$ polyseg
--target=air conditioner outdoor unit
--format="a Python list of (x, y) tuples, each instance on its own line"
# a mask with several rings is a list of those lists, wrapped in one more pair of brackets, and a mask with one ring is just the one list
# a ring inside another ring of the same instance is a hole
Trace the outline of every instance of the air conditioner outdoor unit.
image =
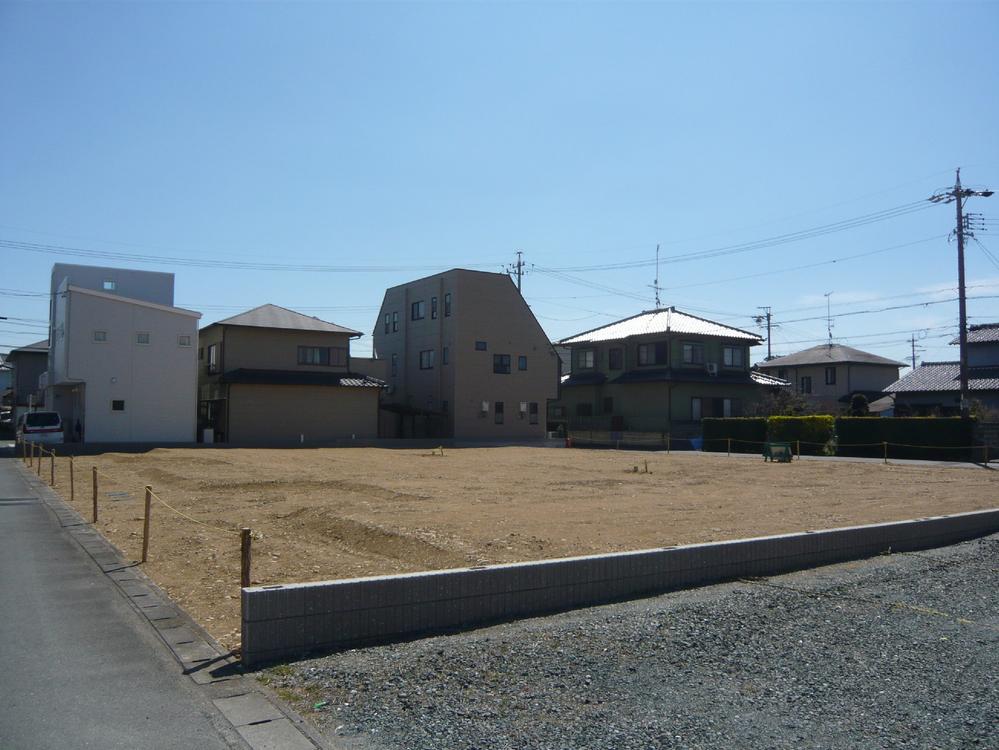
[(709, 375), (714, 376), (718, 375), (718, 363), (711, 362), (706, 364), (706, 369)]

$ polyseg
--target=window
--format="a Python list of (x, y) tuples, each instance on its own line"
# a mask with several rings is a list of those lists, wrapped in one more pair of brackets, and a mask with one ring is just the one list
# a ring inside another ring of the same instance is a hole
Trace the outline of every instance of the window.
[(209, 374), (218, 373), (220, 368), (220, 344), (213, 344), (208, 347), (208, 370)]
[(432, 350), (424, 350), (420, 352), (420, 370), (431, 369), (434, 367), (435, 356), (435, 350), (431, 349)]
[(450, 317), (452, 313), (451, 293), (446, 293), (444, 296), (444, 317)]
[(683, 343), (682, 347), (683, 353), (683, 364), (704, 364), (704, 345), (700, 343)]
[(391, 375), (396, 376), (398, 372), (398, 356), (395, 352), (391, 356)]
[(825, 367), (825, 385), (836, 385), (836, 367)]
[(498, 401), (494, 405), (494, 420), (495, 424), (504, 424), (504, 402)]
[(199, 346), (198, 350), (198, 354), (197, 356), (199, 361), (203, 361), (204, 357), (204, 348)]
[(811, 376), (802, 376), (800, 379), (800, 393), (805, 394), (812, 394), (812, 380)]
[(308, 365), (327, 366), (330, 364), (329, 349), (324, 347), (298, 346), (298, 365)]
[(608, 369), (613, 370), (619, 370), (623, 369), (623, 349), (619, 348), (611, 348), (608, 353)]
[(520, 355), (518, 358), (518, 371), (527, 371), (527, 357), (524, 355)]
[(528, 402), (520, 402), (519, 407), (519, 415), (521, 419), (524, 419), (527, 414), (528, 410)]
[(102, 281), (102, 289), (106, 291), (116, 291), (116, 281), (112, 279), (106, 279)]
[(475, 351), (487, 351), (487, 342), (483, 341), (475, 341)]
[(111, 400), (111, 410), (114, 411), (121, 412), (125, 411), (125, 400)]
[(411, 320), (420, 320), (425, 318), (425, 302), (421, 300), (412, 303), (411, 308)]
[(449, 410), (449, 401), (447, 400), (442, 400), (441, 403), (441, 411), (446, 414)]
[(741, 403), (741, 399), (736, 399), (724, 398), (722, 406), (722, 416), (726, 418), (737, 417), (742, 416)]
[(431, 319), (438, 319), (438, 298), (435, 296), (431, 298)]
[(666, 364), (668, 356), (667, 342), (654, 342), (656, 343), (642, 344), (638, 345), (638, 362), (639, 366), (644, 366), (662, 364)]
[(727, 367), (743, 367), (745, 364), (745, 350), (741, 347), (731, 347), (725, 346), (723, 349), (723, 364)]
[(442, 365), (446, 365), (449, 364), (449, 347), (445, 345), (442, 349)]
[(98, 343), (103, 343), (107, 342), (107, 332), (103, 330), (93, 330), (93, 342)]
[(137, 332), (136, 337), (136, 343), (142, 345), (150, 345), (150, 333), (146, 332)]
[(778, 377), (782, 379), (787, 379), (787, 372), (786, 368), (779, 368), (778, 371)]
[(509, 374), (511, 371), (511, 356), (507, 354), (494, 354), (493, 372), (497, 374)]
[(587, 402), (588, 403), (576, 403), (576, 416), (581, 417), (588, 417), (592, 416), (593, 411), (592, 404)]
[(529, 423), (533, 425), (538, 424), (539, 407), (538, 402), (529, 402)]
[(191, 335), (178, 335), (178, 346), (185, 347), (191, 347)]
[(399, 316), (397, 311), (392, 313), (392, 332), (397, 332), (398, 328)]
[(613, 413), (613, 397), (604, 397), (603, 402), (603, 411), (604, 415)]
[(329, 355), (330, 365), (335, 366), (347, 366), (348, 349), (344, 347), (329, 347)]
[(390, 333), (390, 323), (391, 317), (389, 313), (385, 313), (384, 318), (384, 333)]
[(576, 369), (593, 369), (595, 366), (595, 350), (591, 349), (583, 349), (579, 350), (576, 350)]
[(702, 417), (702, 399), (699, 397), (692, 397), (691, 402), (691, 420), (697, 422), (701, 421)]

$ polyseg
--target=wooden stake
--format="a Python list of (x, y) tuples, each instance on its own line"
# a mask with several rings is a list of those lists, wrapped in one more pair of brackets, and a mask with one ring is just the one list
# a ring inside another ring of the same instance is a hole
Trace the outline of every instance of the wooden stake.
[(800, 439), (796, 441), (796, 454), (798, 459), (800, 460)]
[(74, 457), (70, 455), (69, 459), (70, 461), (69, 465), (70, 479), (70, 497), (71, 503), (75, 501), (75, 492), (74, 469)]
[(145, 488), (145, 513), (143, 527), (143, 535), (142, 556), (141, 560), (143, 563), (147, 562), (148, 554), (150, 519), (151, 507), (152, 487), (147, 485)]
[(38, 453), (36, 463), (36, 472), (38, 477), (41, 478), (41, 467), (44, 449), (42, 448), (41, 444), (38, 444)]
[(887, 464), (888, 462), (887, 449), (887, 445), (888, 445), (886, 441), (883, 441), (883, 447), (884, 463)]
[(55, 462), (56, 454), (54, 450), (50, 450), (50, 486), (55, 487)]
[(97, 466), (92, 466), (92, 488), (93, 497), (92, 495), (93, 509), (93, 524), (97, 524), (98, 520), (98, 475)]
[(670, 455), (671, 443), (671, 434), (667, 432), (666, 439), (666, 449), (667, 455)]
[(727, 449), (728, 455), (730, 458), (731, 454), (731, 438), (727, 438)]
[(248, 528), (241, 528), (241, 587), (244, 588), (250, 586), (251, 580), (251, 530)]

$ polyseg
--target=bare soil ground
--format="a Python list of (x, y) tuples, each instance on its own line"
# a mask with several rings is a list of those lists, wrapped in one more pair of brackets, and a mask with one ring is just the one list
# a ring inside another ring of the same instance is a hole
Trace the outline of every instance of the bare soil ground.
[[(99, 529), (130, 559), (140, 558), (144, 485), (151, 485), (157, 497), (188, 518), (153, 500), (150, 554), (145, 571), (226, 647), (239, 645), (239, 527), (253, 528), (253, 580), (263, 584), (344, 578), (649, 548), (893, 520), (994, 507), (999, 496), (999, 474), (984, 469), (812, 461), (777, 464), (721, 454), (638, 454), (629, 452), (511, 447), (445, 450), (443, 456), (426, 450), (357, 449), (159, 449), (143, 454), (109, 454), (75, 459), (75, 508), (89, 520), (92, 506), (91, 466), (99, 470)], [(56, 489), (69, 501), (69, 459), (57, 460)], [(48, 459), (41, 475), (48, 478)]]

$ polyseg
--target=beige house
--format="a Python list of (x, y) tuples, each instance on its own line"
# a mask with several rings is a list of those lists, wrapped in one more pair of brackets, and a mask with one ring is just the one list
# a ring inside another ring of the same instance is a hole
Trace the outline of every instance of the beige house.
[(906, 367), (903, 363), (840, 344), (827, 343), (789, 355), (762, 362), (756, 366), (760, 371), (791, 381), (796, 391), (807, 399), (813, 408), (836, 415), (849, 407), (853, 396), (858, 393), (863, 394), (870, 403), (884, 396), (883, 389), (898, 380), (899, 368)]
[(353, 439), (372, 439), (378, 437), (378, 403), (383, 381), (365, 374), (357, 373), (350, 356), (350, 341), (362, 333), (277, 306), (268, 304), (210, 325), (200, 330), (198, 346), (199, 433), (205, 441), (251, 444), (325, 443)]
[(456, 269), (387, 289), (373, 335), (376, 357), (389, 363), (388, 386), (384, 401), (383, 435), (405, 437), (452, 437), (462, 439), (497, 440), (542, 438), (545, 434), (547, 401), (558, 397), (559, 361), (551, 343), (508, 275)]

